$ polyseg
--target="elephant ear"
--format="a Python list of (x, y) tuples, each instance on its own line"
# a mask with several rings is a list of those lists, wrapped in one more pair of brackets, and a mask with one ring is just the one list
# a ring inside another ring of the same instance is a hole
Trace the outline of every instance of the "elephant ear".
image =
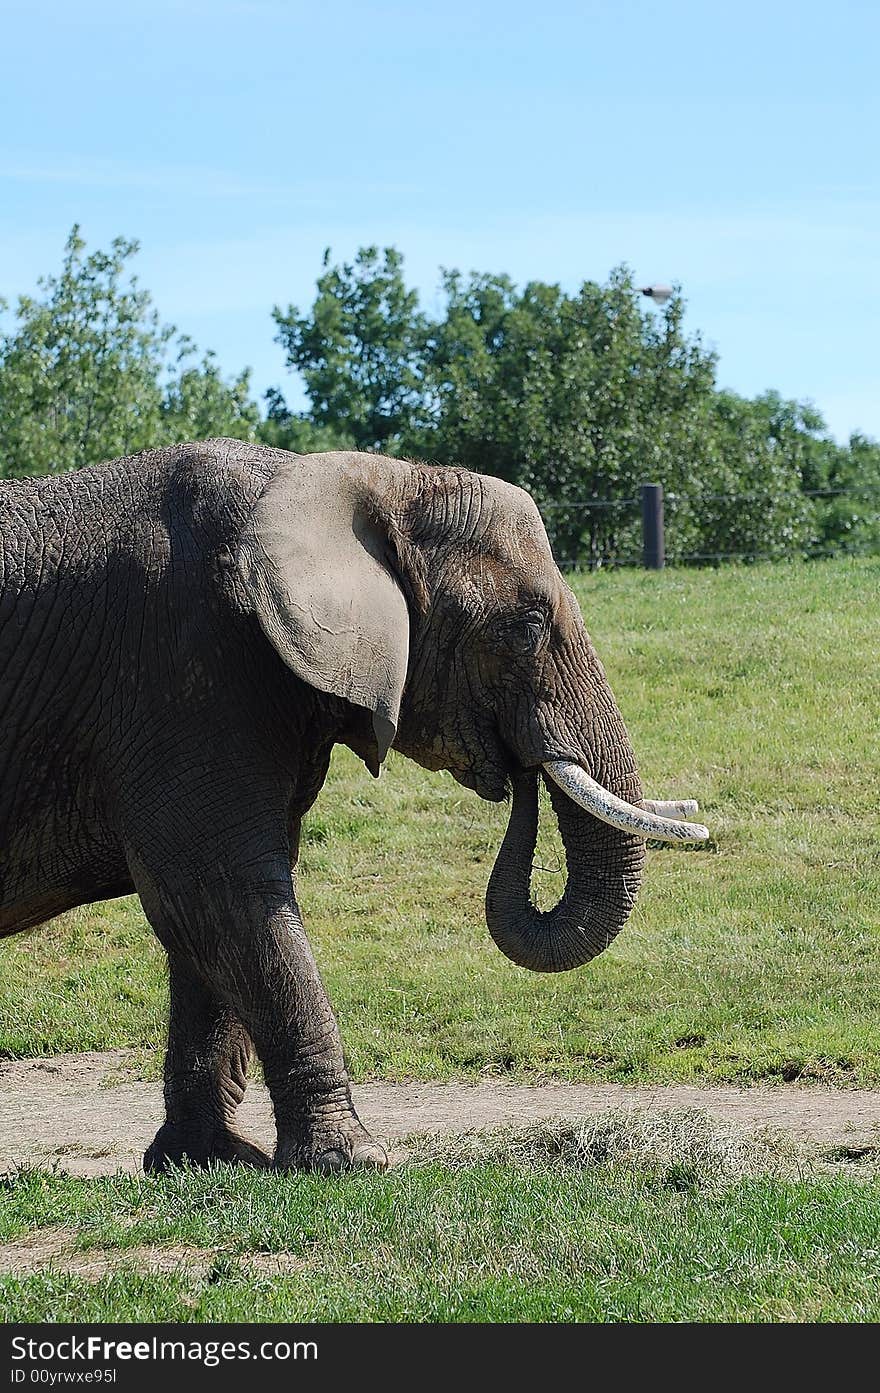
[(409, 655), (409, 615), (406, 599), (394, 568), (395, 548), (381, 505), (382, 466), (394, 467), (394, 462), (363, 455), (288, 456), (269, 481), (240, 537), (237, 564), (262, 630), (288, 667), (309, 685), (371, 711), (377, 751), (371, 771), (377, 775), (396, 732)]

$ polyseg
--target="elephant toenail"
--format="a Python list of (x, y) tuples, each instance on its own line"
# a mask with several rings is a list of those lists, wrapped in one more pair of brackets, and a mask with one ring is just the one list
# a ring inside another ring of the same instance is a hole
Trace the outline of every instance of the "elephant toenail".
[(324, 1174), (331, 1174), (339, 1172), (348, 1167), (347, 1159), (342, 1151), (337, 1149), (332, 1149), (321, 1153), (315, 1158), (314, 1167), (317, 1172)]
[(389, 1165), (389, 1159), (384, 1147), (375, 1143), (356, 1146), (352, 1156), (352, 1165), (357, 1168), (383, 1170), (387, 1169)]

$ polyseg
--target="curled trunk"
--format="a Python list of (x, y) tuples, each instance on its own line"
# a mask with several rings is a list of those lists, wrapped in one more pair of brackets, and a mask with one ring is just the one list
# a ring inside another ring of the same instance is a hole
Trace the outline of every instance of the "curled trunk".
[(632, 910), (640, 882), (645, 851), (643, 838), (604, 824), (579, 808), (553, 783), (548, 783), (552, 805), (559, 824), (567, 861), (567, 883), (562, 897), (551, 911), (539, 911), (531, 901), (530, 884), (538, 826), (538, 778), (534, 772), (524, 772), (513, 779), (513, 799), (508, 827), (493, 869), (486, 894), (486, 917), (490, 933), (502, 952), (520, 966), (543, 972), (566, 971), (585, 964), (606, 948), (622, 927)]

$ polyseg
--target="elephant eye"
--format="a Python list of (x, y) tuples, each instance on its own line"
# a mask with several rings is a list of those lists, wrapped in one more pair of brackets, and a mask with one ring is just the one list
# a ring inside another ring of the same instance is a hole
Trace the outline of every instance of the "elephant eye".
[(543, 641), (546, 625), (546, 615), (540, 610), (531, 610), (517, 617), (514, 623), (507, 628), (505, 635), (506, 645), (514, 651), (523, 654), (530, 654), (536, 652)]

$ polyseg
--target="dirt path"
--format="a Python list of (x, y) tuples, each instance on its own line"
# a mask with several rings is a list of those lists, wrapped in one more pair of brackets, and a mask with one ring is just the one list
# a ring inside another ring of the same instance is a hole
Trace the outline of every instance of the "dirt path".
[[(613, 1107), (695, 1107), (750, 1130), (770, 1127), (824, 1148), (880, 1146), (880, 1092), (837, 1090), (816, 1086), (700, 1087), (696, 1086), (630, 1087), (614, 1084), (515, 1084), (493, 1080), (474, 1083), (370, 1083), (354, 1088), (355, 1103), (364, 1122), (375, 1135), (391, 1142), (417, 1131), (460, 1131), (467, 1128), (529, 1123), (553, 1117), (574, 1119)], [(0, 1065), (0, 1172), (22, 1165), (53, 1165), (71, 1174), (92, 1175), (135, 1170), (163, 1115), (159, 1083), (119, 1082), (131, 1069), (132, 1055), (124, 1050), (5, 1062)], [(268, 1097), (262, 1085), (253, 1083), (239, 1114), (244, 1131), (271, 1149), (274, 1135)]]

